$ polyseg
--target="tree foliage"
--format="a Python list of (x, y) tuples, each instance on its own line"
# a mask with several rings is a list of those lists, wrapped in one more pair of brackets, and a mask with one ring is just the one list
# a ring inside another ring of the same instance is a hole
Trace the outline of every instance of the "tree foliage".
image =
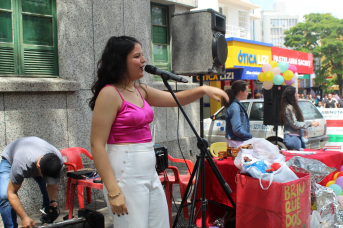
[[(343, 20), (334, 17), (330, 14), (316, 14), (312, 13), (304, 16), (305, 22), (299, 23), (285, 32), (286, 36), (284, 45), (295, 50), (313, 54), (314, 62), (316, 58), (321, 60), (320, 68), (315, 69), (316, 78), (315, 80), (316, 86), (320, 85), (323, 89), (327, 89), (333, 82), (339, 85), (340, 94), (342, 94), (343, 56)], [(325, 79), (327, 77), (334, 74), (338, 77), (331, 83)]]

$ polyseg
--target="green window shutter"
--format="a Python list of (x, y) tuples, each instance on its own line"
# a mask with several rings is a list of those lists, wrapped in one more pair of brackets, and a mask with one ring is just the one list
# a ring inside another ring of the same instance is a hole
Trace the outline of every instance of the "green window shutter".
[(11, 10), (11, 0), (1, 0), (0, 3), (0, 8), (3, 9)]
[(12, 11), (11, 0), (1, 0), (0, 3), (0, 74), (5, 75), (11, 75), (15, 74), (15, 66), (14, 47), (12, 31), (13, 27), (12, 23), (13, 21), (12, 19), (13, 13)]
[(51, 0), (22, 0), (22, 12), (28, 12), (45, 15), (52, 15), (52, 8), (53, 6)]
[[(170, 51), (169, 34), (168, 11), (168, 6), (152, 3), (151, 6), (151, 21), (152, 41), (153, 65), (163, 70), (171, 72)], [(154, 81), (160, 81), (162, 80), (159, 76), (154, 76)]]
[(56, 0), (0, 0), (0, 75), (5, 76), (10, 75), (29, 76), (58, 77), (57, 37)]
[(23, 57), (21, 60), (21, 66), (22, 73), (29, 76), (33, 75), (50, 76), (57, 76), (57, 50), (56, 46), (57, 40), (54, 27), (56, 27), (54, 19), (54, 5), (51, 0), (22, 0), (22, 32), (21, 53)]
[(53, 46), (53, 37), (52, 18), (27, 15), (23, 15), (22, 19), (23, 27), (23, 44), (26, 45), (34, 45)]

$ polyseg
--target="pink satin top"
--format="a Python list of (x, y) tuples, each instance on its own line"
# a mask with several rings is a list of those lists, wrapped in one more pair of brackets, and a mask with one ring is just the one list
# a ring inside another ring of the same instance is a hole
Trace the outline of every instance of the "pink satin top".
[[(137, 89), (143, 100), (143, 109), (137, 106), (124, 100), (117, 88), (114, 85), (113, 87), (117, 90), (123, 101), (122, 105), (112, 125), (107, 143), (107, 144), (128, 143), (142, 143), (151, 142), (152, 138), (150, 129), (149, 124), (154, 120), (154, 114), (152, 109), (150, 106), (142, 96), (138, 89), (135, 87)], [(105, 85), (107, 86), (111, 86), (113, 85)]]

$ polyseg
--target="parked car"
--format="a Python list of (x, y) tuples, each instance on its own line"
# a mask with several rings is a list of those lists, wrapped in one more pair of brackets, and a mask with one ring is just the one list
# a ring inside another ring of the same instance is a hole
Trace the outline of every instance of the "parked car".
[[(300, 108), (301, 109), (305, 120), (315, 121), (319, 122), (319, 127), (311, 127), (307, 128), (308, 132), (308, 141), (305, 148), (317, 149), (324, 148), (325, 144), (328, 142), (329, 138), (326, 134), (327, 126), (326, 121), (322, 115), (312, 103), (308, 100), (302, 100), (300, 99), (298, 103)], [(263, 124), (263, 115), (264, 99), (250, 99), (248, 100), (242, 100), (241, 102), (247, 110), (250, 122), (250, 132), (254, 138), (264, 138), (272, 143), (276, 144), (276, 128), (273, 126)], [(225, 107), (221, 107), (216, 113), (209, 118), (204, 119), (204, 134), (210, 144), (217, 142), (225, 142), (225, 131), (226, 124), (225, 119), (226, 111)], [(284, 134), (283, 133), (283, 128), (279, 125), (277, 135), (278, 146), (281, 148), (287, 148), (283, 143)]]

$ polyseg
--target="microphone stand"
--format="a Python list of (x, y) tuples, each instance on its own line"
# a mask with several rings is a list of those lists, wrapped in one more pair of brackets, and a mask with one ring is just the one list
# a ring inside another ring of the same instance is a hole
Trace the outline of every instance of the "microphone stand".
[[(196, 200), (197, 190), (198, 192), (199, 176), (201, 170), (201, 201), (202, 221), (202, 227), (205, 228), (206, 226), (205, 222), (206, 211), (208, 207), (208, 201), (226, 209), (236, 211), (236, 206), (231, 196), (232, 191), (230, 187), (226, 182), (217, 167), (212, 158), (208, 149), (209, 144), (207, 139), (200, 137), (184, 110), (172, 89), (168, 81), (170, 79), (168, 75), (163, 75), (162, 78), (164, 83), (168, 90), (172, 95), (177, 104), (195, 135), (197, 139), (197, 146), (201, 152), (201, 156), (197, 155), (196, 162), (184, 195), (175, 220), (172, 227), (176, 228), (177, 223), (183, 207), (189, 206), (184, 204), (187, 202), (187, 197), (195, 175), (196, 175), (195, 187), (192, 200), (190, 214), (189, 223), (188, 227), (192, 227), (192, 225), (194, 218), (195, 203), (200, 200)], [(205, 157), (210, 167), (214, 173), (221, 186), (233, 207), (233, 209), (229, 207), (207, 199), (205, 197)]]

